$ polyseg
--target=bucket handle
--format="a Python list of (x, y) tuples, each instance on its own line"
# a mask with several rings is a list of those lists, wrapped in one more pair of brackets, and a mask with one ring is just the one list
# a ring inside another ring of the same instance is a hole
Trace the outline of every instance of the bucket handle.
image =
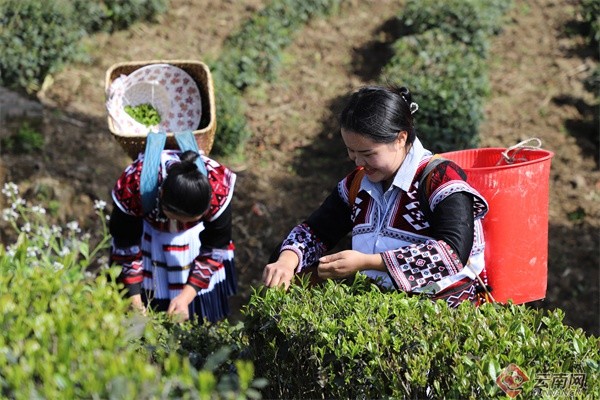
[[(508, 148), (500, 154), (503, 156), (498, 160), (497, 165), (501, 165), (502, 161), (507, 164), (512, 164), (516, 162), (523, 161), (527, 161), (527, 158), (517, 158), (517, 156), (521, 150), (536, 150), (540, 149), (542, 145), (542, 141), (538, 138), (530, 138), (520, 142), (519, 143)], [(535, 142), (535, 145), (528, 145), (529, 142)]]

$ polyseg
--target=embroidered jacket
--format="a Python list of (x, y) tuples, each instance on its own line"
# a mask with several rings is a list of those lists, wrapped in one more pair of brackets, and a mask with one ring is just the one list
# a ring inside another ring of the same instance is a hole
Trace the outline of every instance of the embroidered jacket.
[[(138, 294), (144, 277), (143, 255), (140, 244), (142, 220), (156, 230), (171, 233), (193, 230), (201, 233), (205, 228), (199, 224), (209, 226), (216, 225), (212, 231), (225, 237), (211, 238), (211, 243), (220, 243), (220, 248), (202, 245), (201, 250), (191, 265), (187, 283), (199, 290), (208, 288), (212, 274), (223, 268), (224, 261), (233, 259), (233, 244), (230, 240), (230, 214), (229, 205), (232, 198), (236, 175), (231, 171), (214, 160), (204, 156), (202, 158), (207, 169), (208, 177), (212, 190), (212, 197), (208, 212), (201, 220), (187, 223), (167, 219), (160, 209), (158, 199), (153, 210), (144, 216), (140, 188), (140, 179), (144, 158), (142, 153), (138, 158), (127, 167), (114, 186), (112, 196), (115, 206), (122, 212), (115, 215), (130, 216), (130, 232), (113, 231), (113, 243), (111, 251), (112, 261), (122, 266), (121, 279), (128, 288), (130, 294)], [(171, 164), (179, 161), (180, 152), (175, 150), (166, 150), (162, 152), (158, 181), (159, 188), (166, 176), (166, 171)], [(134, 242), (128, 246), (118, 245), (119, 239), (138, 231), (137, 237), (125, 241)], [(227, 210), (227, 222), (218, 220)], [(174, 250), (169, 247), (165, 251)]]
[(300, 260), (298, 271), (308, 266), (318, 263), (318, 259), (334, 246), (347, 232), (352, 231), (352, 249), (369, 254), (381, 254), (388, 271), (362, 271), (368, 276), (379, 281), (382, 286), (413, 293), (425, 292), (438, 293), (460, 281), (472, 280), (484, 271), (484, 241), (481, 220), (487, 211), (487, 204), (480, 194), (465, 181), (465, 173), (453, 162), (438, 165), (429, 176), (425, 190), (426, 202), (432, 212), (449, 196), (460, 191), (473, 197), (473, 245), (470, 252), (468, 269), (461, 261), (453, 248), (446, 241), (434, 238), (430, 213), (424, 212), (419, 197), (419, 182), (422, 172), (431, 156), (417, 138), (396, 175), (390, 188), (384, 193), (381, 184), (371, 182), (364, 176), (354, 203), (350, 205), (349, 194), (351, 186), (358, 169), (352, 172), (338, 183), (337, 188), (308, 220), (294, 228), (283, 243), (282, 250), (288, 249), (296, 252)]

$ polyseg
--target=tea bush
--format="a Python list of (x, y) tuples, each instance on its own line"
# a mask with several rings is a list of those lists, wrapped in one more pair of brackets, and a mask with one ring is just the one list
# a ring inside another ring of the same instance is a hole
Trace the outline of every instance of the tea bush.
[(443, 2), (430, 0), (422, 1), (409, 0), (398, 19), (408, 28), (408, 35), (402, 37), (393, 44), (394, 55), (382, 71), (381, 81), (408, 87), (414, 94), (420, 109), (415, 117), (420, 138), (431, 151), (441, 152), (476, 147), (479, 141), (478, 132), (483, 116), (483, 106), (489, 91), (486, 59), (490, 36), (498, 32), (502, 24), (503, 17), (512, 4), (512, 0), (495, 0), (483, 2), (476, 0), (454, 0)]
[(208, 64), (212, 74), (215, 90), (215, 96), (217, 123), (215, 138), (212, 150), (213, 154), (218, 156), (229, 155), (234, 155), (242, 149), (245, 142), (252, 135), (247, 125), (245, 114), (246, 107), (241, 93), (236, 86), (227, 79), (224, 75), (229, 68), (222, 60), (214, 62)]
[(138, 20), (150, 20), (160, 13), (166, 11), (167, 0), (134, 0), (130, 1), (108, 0), (78, 0), (74, 1), (62, 0), (5, 0), (0, 2), (0, 55), (0, 85), (15, 89), (23, 89), (30, 93), (38, 91), (47, 75), (58, 72), (66, 63), (85, 60), (86, 55), (80, 43), (85, 34), (100, 30), (111, 31), (125, 28)]
[(242, 96), (246, 88), (262, 81), (271, 81), (276, 78), (284, 49), (292, 42), (295, 32), (311, 19), (326, 16), (336, 12), (345, 0), (273, 0), (243, 23), (240, 29), (227, 38), (223, 51), (218, 60), (213, 63), (211, 69), (215, 77), (217, 116), (217, 132), (213, 150), (216, 155), (231, 155), (240, 151), (251, 134), (245, 120)]
[(531, 309), (525, 306), (486, 304), (478, 308), (466, 303), (455, 309), (448, 308), (445, 302), (409, 297), (403, 293), (384, 293), (359, 276), (351, 285), (330, 281), (320, 287), (308, 287), (306, 283), (292, 286), (287, 293), (280, 289), (258, 290), (252, 296), (245, 312), (245, 330), (254, 365), (271, 382), (264, 393), (267, 398), (403, 398), (407, 399), (440, 398), (476, 399), (502, 397), (503, 393), (495, 381), (504, 368), (514, 362), (530, 377), (521, 387), (525, 398), (537, 395), (553, 398), (548, 390), (541, 387), (543, 374), (585, 374), (586, 382), (580, 388), (580, 399), (600, 390), (599, 339), (562, 324), (564, 314), (559, 310), (552, 312)]
[(118, 0), (96, 0), (92, 1), (86, 0), (73, 0), (73, 5), (79, 18), (87, 32), (94, 32), (101, 31), (112, 32), (117, 30), (126, 29), (134, 23), (140, 21), (149, 21), (154, 22), (157, 16), (167, 11), (169, 0), (130, 0), (126, 1)]
[(277, 69), (280, 64), (283, 50), (291, 43), (297, 30), (312, 19), (322, 17), (336, 12), (344, 0), (273, 0), (245, 22), (240, 29), (226, 40), (224, 59), (233, 58), (231, 62), (226, 63), (229, 68), (225, 71), (228, 80), (241, 90), (263, 80), (271, 81), (275, 78)]
[[(163, 314), (149, 313), (146, 317), (130, 311), (130, 302), (123, 297), (123, 288), (115, 282), (118, 269), (111, 269), (99, 260), (108, 245), (109, 237), (105, 223), (101, 237), (93, 244), (90, 236), (82, 233), (77, 223), (72, 222), (63, 227), (47, 225), (45, 209), (31, 205), (19, 196), (17, 186), (9, 183), (2, 189), (10, 207), (2, 211), (3, 226), (14, 228), (16, 239), (10, 244), (0, 248), (0, 397), (15, 399), (48, 398), (204, 398), (260, 398), (261, 380), (255, 380), (252, 362), (241, 360), (231, 361), (234, 368), (218, 376), (212, 371), (217, 363), (214, 359), (225, 350), (215, 356), (205, 355), (200, 363), (191, 364), (189, 355), (180, 349), (173, 323)], [(104, 222), (104, 202), (98, 201), (96, 205), (100, 218)], [(89, 272), (96, 260), (102, 268), (96, 273)]]
[(468, 45), (481, 56), (485, 57), (489, 44), (489, 38), (500, 31), (504, 20), (504, 16), (512, 4), (512, 0), (449, 0), (441, 2), (434, 0), (408, 0), (404, 9), (401, 21), (408, 27), (411, 33), (416, 34), (422, 33), (431, 29), (438, 28), (455, 41), (459, 41)]
[(5, 0), (0, 3), (0, 55), (0, 85), (13, 88), (25, 89), (30, 92), (39, 90), (46, 75), (50, 74), (60, 69), (64, 64), (81, 56), (82, 52), (79, 43), (85, 32), (74, 13), (71, 5), (67, 1)]
[(415, 115), (417, 133), (425, 145), (433, 151), (446, 151), (464, 148), (476, 147), (478, 140), (478, 130), (483, 117), (484, 98), (489, 93), (489, 84), (486, 71), (487, 67), (485, 61), (466, 44), (454, 41), (441, 30), (433, 29), (420, 34), (405, 37), (393, 43), (394, 55), (382, 72), (382, 80), (387, 83), (395, 83), (409, 88), (414, 95), (414, 99), (419, 105), (419, 109)]
[(589, 39), (591, 45), (595, 46), (595, 50), (598, 51), (600, 40), (600, 3), (596, 0), (582, 0), (580, 6), (580, 10), (583, 18), (584, 28), (587, 30)]
[(16, 133), (0, 139), (0, 146), (10, 152), (19, 153), (31, 153), (39, 151), (43, 148), (44, 142), (44, 136), (27, 122), (23, 122)]

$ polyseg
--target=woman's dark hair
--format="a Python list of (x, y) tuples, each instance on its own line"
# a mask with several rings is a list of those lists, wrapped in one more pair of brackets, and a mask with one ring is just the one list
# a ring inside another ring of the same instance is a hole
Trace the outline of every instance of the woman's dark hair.
[(167, 168), (167, 175), (161, 186), (162, 192), (160, 201), (163, 209), (180, 216), (193, 217), (202, 215), (209, 208), (212, 191), (208, 179), (198, 168), (195, 162), (200, 155), (193, 151), (187, 151), (180, 155), (180, 162), (174, 163)]
[(404, 87), (391, 86), (387, 87), (373, 86), (368, 86), (360, 89), (352, 94), (347, 104), (340, 115), (340, 127), (347, 131), (365, 136), (378, 143), (390, 143), (397, 139), (399, 132), (406, 131), (408, 135), (406, 142), (407, 146), (414, 142), (416, 135), (412, 113), (419, 108), (413, 101), (410, 91)]

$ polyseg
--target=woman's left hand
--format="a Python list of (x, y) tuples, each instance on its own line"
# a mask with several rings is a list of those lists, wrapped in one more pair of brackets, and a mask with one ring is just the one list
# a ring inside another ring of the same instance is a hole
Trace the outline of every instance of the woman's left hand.
[(345, 250), (340, 252), (324, 256), (319, 259), (318, 271), (319, 277), (326, 279), (330, 278), (334, 279), (348, 277), (353, 275), (360, 270), (369, 269), (380, 269), (385, 267), (379, 254), (367, 254), (352, 250)]
[(189, 310), (188, 306), (195, 297), (196, 293), (195, 289), (191, 286), (185, 285), (181, 293), (170, 301), (168, 309), (167, 314), (171, 315), (175, 315), (179, 317), (184, 321), (189, 320)]

